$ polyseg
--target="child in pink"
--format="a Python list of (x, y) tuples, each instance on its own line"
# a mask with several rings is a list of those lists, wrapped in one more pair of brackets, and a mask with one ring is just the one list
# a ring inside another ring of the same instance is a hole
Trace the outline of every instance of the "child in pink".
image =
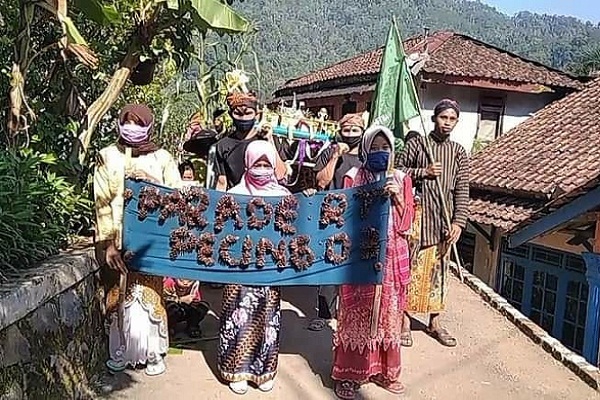
[(200, 282), (186, 279), (164, 278), (163, 283), (168, 321), (169, 330), (172, 336), (177, 332), (177, 328), (180, 323), (186, 322), (186, 330), (188, 335), (193, 338), (199, 338), (201, 334), (200, 324), (207, 314), (209, 310), (208, 304), (202, 300), (201, 294), (199, 288)]

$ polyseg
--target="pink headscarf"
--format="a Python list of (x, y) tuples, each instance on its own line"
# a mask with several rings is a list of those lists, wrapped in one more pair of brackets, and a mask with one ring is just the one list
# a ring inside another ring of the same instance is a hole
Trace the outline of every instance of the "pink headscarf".
[(278, 183), (274, 172), (268, 181), (264, 183), (256, 181), (247, 171), (260, 159), (265, 157), (274, 169), (276, 164), (277, 156), (275, 147), (269, 142), (262, 140), (254, 140), (248, 144), (245, 154), (245, 164), (246, 170), (240, 183), (228, 191), (230, 193), (257, 196), (285, 196), (291, 194), (289, 190)]

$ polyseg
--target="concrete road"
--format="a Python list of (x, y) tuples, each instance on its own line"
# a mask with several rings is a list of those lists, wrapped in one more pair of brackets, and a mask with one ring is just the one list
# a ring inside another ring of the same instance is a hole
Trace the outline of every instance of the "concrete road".
[[(371, 384), (364, 386), (359, 393), (358, 399), (381, 400), (399, 398), (409, 399), (446, 400), (450, 399), (579, 400), (600, 398), (598, 394), (529, 339), (507, 320), (481, 300), (479, 296), (453, 278), (451, 284), (449, 303), (450, 307), (445, 319), (448, 329), (457, 336), (460, 345), (453, 349), (444, 348), (420, 330), (414, 333), (414, 347), (403, 350), (403, 366), (402, 379), (408, 389), (403, 396), (394, 396)], [(252, 389), (243, 397), (249, 399), (320, 400), (335, 399), (329, 374), (332, 360), (331, 345), (331, 328), (317, 333), (306, 330), (306, 325), (314, 313), (314, 288), (290, 288), (283, 291), (283, 327), (279, 370), (274, 390), (268, 395)], [(129, 371), (107, 380), (105, 387), (107, 397), (113, 399), (217, 400), (239, 398), (215, 378), (216, 343), (213, 339), (167, 356), (167, 373), (158, 377), (147, 377), (140, 371)], [(220, 303), (220, 291), (208, 289), (204, 293), (217, 311)], [(206, 323), (206, 335), (215, 334), (218, 322), (213, 315)], [(419, 323), (415, 329), (422, 329)]]

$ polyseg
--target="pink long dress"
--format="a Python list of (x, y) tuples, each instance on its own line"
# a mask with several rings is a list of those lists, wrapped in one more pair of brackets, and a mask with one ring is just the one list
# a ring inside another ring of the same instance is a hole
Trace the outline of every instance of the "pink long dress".
[[(410, 280), (409, 251), (407, 237), (412, 224), (414, 209), (413, 204), (412, 185), (410, 177), (399, 171), (395, 171), (394, 178), (402, 190), (401, 196), (403, 204), (391, 205), (391, 210), (385, 266), (383, 272), (382, 293), (378, 329), (375, 339), (371, 337), (371, 316), (376, 285), (343, 285), (340, 289), (340, 299), (337, 331), (334, 337), (334, 360), (332, 374), (334, 380), (355, 382), (360, 384), (368, 381), (373, 376), (381, 374), (386, 380), (397, 381), (401, 371), (401, 344), (400, 339), (406, 295), (406, 288)], [(372, 182), (374, 178), (370, 172), (361, 168), (351, 182), (347, 182), (346, 187), (359, 186)]]

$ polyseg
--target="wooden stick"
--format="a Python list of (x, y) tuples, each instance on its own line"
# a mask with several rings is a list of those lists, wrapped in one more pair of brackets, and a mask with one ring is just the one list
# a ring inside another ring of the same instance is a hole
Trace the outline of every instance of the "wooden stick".
[[(441, 184), (439, 179), (436, 175), (435, 179), (438, 192), (443, 210), (445, 222), (449, 231), (451, 230), (451, 221), (450, 216)], [(432, 164), (435, 162), (432, 151), (429, 136), (427, 133), (424, 119), (421, 110), (420, 106), (418, 108), (421, 125), (425, 136), (426, 152), (429, 159)], [(456, 243), (452, 243), (452, 249), (455, 255), (459, 279), (464, 282), (461, 263)], [(409, 72), (411, 75), (411, 85), (414, 95), (420, 105), (419, 99), (419, 98), (415, 83), (411, 73), (409, 68)], [(401, 37), (396, 22), (395, 16), (392, 17), (394, 27), (397, 31), (398, 37)], [(404, 61), (406, 64), (406, 59)]]
[[(375, 292), (373, 302), (373, 307), (371, 315), (371, 323), (370, 327), (371, 329), (370, 334), (372, 339), (376, 338), (378, 329), (379, 317), (381, 306), (382, 288), (382, 284), (375, 285)], [(394, 175), (394, 160), (395, 156), (393, 146), (394, 148), (394, 143), (392, 143), (392, 148), (388, 165), (388, 169), (386, 175), (387, 180), (393, 179)], [(392, 204), (390, 204), (391, 209)], [(389, 201), (392, 203), (392, 200)]]
[[(120, 272), (119, 289), (118, 327), (121, 341), (121, 346), (124, 346), (126, 340), (124, 330), (124, 304), (126, 299), (127, 281), (127, 274), (121, 273)], [(130, 147), (125, 147), (125, 154), (124, 169), (121, 180), (123, 180), (121, 188), (124, 192), (126, 176), (128, 175), (131, 162), (132, 150)], [(123, 210), (121, 222), (121, 234), (119, 246), (119, 250), (122, 250), (122, 242), (124, 215), (124, 209)], [(119, 205), (124, 208), (124, 204)]]
[[(445, 223), (450, 232), (452, 226), (451, 221), (450, 215), (444, 194), (439, 177), (436, 175), (435, 180), (443, 211)], [(419, 108), (419, 114), (421, 122), (422, 128), (425, 134), (425, 147), (427, 156), (432, 164), (435, 162), (429, 136), (426, 131), (425, 122)], [(457, 269), (460, 281), (464, 283), (464, 277), (462, 272), (462, 268), (456, 242), (453, 242), (451, 245), (456, 260)]]

